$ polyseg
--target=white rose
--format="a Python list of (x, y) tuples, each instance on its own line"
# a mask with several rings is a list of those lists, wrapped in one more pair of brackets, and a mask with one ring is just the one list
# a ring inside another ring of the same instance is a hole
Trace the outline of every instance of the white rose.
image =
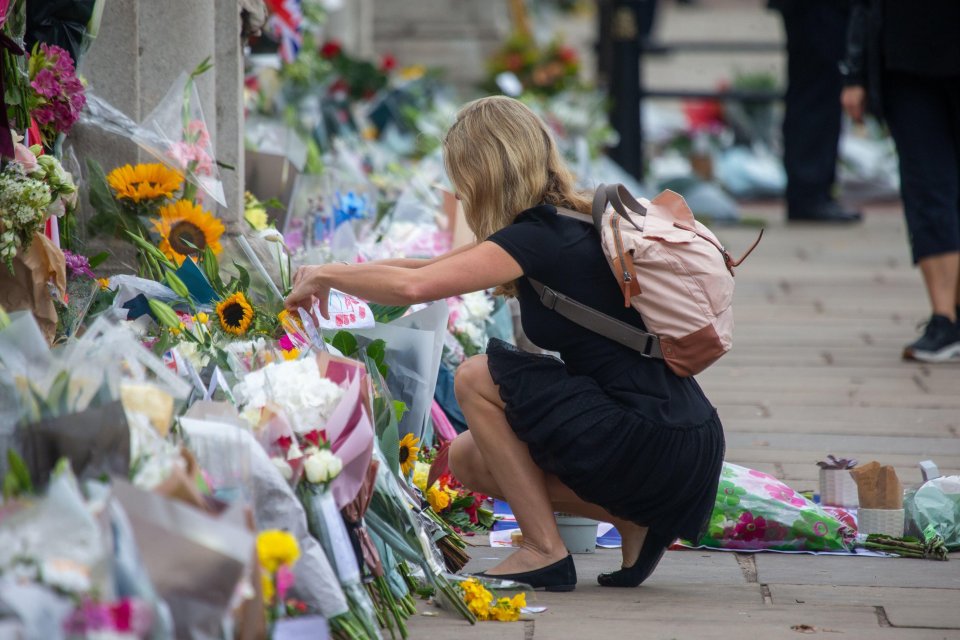
[(290, 481), (293, 476), (293, 469), (289, 463), (281, 457), (272, 457), (270, 460), (286, 481)]
[(342, 461), (328, 449), (321, 449), (313, 453), (306, 458), (304, 464), (304, 471), (309, 482), (314, 483), (325, 483), (330, 481), (338, 475), (342, 469)]
[(288, 450), (286, 457), (287, 460), (295, 460), (303, 457), (303, 453), (298, 444), (299, 443), (294, 442)]

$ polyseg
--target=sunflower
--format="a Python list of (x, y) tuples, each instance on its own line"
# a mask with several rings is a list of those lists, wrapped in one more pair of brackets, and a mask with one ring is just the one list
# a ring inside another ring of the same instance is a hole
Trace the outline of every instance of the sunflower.
[(181, 200), (160, 208), (161, 219), (153, 221), (154, 228), (161, 236), (160, 250), (169, 258), (180, 265), (187, 255), (201, 254), (209, 246), (217, 256), (222, 250), (219, 240), (225, 229), (223, 224), (211, 214), (205, 211), (198, 205), (186, 200)]
[(254, 314), (253, 309), (242, 292), (238, 292), (216, 304), (216, 310), (222, 329), (227, 332), (239, 336), (245, 334), (252, 323)]
[(115, 169), (107, 176), (108, 183), (115, 193), (118, 199), (128, 199), (135, 203), (162, 198), (169, 198), (182, 187), (184, 178), (179, 172), (169, 169), (164, 164), (155, 163), (151, 164), (124, 165)]
[(412, 470), (418, 459), (418, 453), (419, 449), (417, 446), (420, 440), (409, 433), (400, 441), (400, 447), (399, 458), (403, 475), (406, 476)]

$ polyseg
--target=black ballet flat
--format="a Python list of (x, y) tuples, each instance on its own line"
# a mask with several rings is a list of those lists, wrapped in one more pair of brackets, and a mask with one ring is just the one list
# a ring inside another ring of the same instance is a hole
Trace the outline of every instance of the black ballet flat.
[(600, 585), (606, 587), (636, 587), (643, 583), (653, 572), (659, 563), (670, 544), (671, 540), (665, 540), (661, 537), (648, 532), (637, 560), (632, 566), (623, 568), (615, 572), (599, 574), (597, 580)]
[(529, 585), (534, 589), (542, 588), (549, 592), (569, 592), (575, 589), (577, 581), (577, 575), (572, 555), (568, 555), (563, 559), (546, 567), (531, 571), (511, 574), (500, 574), (494, 575), (481, 572), (472, 575), (494, 579), (509, 580)]

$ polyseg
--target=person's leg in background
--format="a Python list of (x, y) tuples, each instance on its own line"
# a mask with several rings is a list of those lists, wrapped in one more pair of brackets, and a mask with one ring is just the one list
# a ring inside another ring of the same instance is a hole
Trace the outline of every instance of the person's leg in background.
[(960, 359), (960, 329), (957, 322), (957, 311), (960, 274), (960, 115), (960, 79), (953, 81), (937, 78), (925, 78), (903, 73), (887, 73), (884, 78), (884, 113), (896, 145), (900, 163), (901, 191), (913, 258), (920, 268), (931, 304), (932, 314), (923, 335), (904, 349), (904, 358), (932, 362)]
[(783, 127), (784, 165), (787, 176), (787, 219), (796, 221), (855, 222), (861, 219), (859, 212), (845, 210), (833, 197), (842, 113), (839, 102), (843, 82), (838, 66), (844, 51), (849, 10), (845, 2), (838, 0), (779, 0), (770, 4), (782, 12), (787, 42), (788, 74)]

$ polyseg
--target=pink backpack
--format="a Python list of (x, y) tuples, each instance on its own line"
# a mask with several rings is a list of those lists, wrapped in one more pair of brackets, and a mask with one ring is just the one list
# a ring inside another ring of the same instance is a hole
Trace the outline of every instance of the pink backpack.
[(739, 260), (734, 261), (712, 232), (696, 220), (683, 197), (668, 189), (652, 200), (634, 198), (623, 185), (599, 185), (594, 199), (592, 217), (560, 207), (558, 213), (595, 225), (600, 234), (603, 250), (622, 289), (625, 307), (633, 306), (641, 315), (649, 333), (595, 310), (531, 279), (542, 303), (575, 323), (638, 351), (645, 356), (662, 359), (679, 376), (692, 376), (706, 369), (731, 348), (733, 327), (732, 301), (734, 289), (733, 270), (757, 247), (763, 232)]

